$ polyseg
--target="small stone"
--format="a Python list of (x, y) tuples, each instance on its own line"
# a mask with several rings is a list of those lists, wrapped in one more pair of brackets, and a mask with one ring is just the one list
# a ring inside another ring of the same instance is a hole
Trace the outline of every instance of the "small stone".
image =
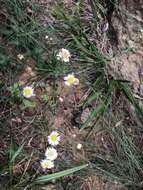
[(82, 144), (78, 143), (80, 144), (77, 144), (77, 149), (80, 150), (82, 149)]
[(59, 97), (59, 101), (62, 102), (64, 101), (62, 97)]
[(74, 137), (72, 138), (76, 138), (76, 134), (71, 135)]
[(17, 55), (18, 59), (22, 60), (23, 58), (24, 60), (24, 55), (20, 54)]

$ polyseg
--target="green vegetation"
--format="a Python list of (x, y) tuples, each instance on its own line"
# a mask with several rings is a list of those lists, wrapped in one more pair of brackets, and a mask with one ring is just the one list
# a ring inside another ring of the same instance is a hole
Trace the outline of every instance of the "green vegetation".
[[(98, 17), (97, 13), (106, 16), (106, 11), (99, 1), (93, 0), (89, 0), (90, 16), (85, 11), (81, 1), (76, 2), (69, 8), (65, 8), (64, 4), (57, 0), (50, 4), (47, 13), (45, 10), (43, 4), (37, 1), (5, 0), (0, 0), (1, 7), (0, 16), (1, 27), (0, 32), (0, 106), (0, 137), (2, 141), (0, 152), (0, 188), (11, 190), (22, 189), (52, 189), (51, 184), (54, 184), (54, 189), (73, 190), (80, 189), (87, 180), (90, 175), (93, 179), (97, 174), (104, 181), (114, 182), (124, 188), (136, 190), (142, 189), (143, 167), (143, 155), (141, 139), (143, 119), (143, 111), (134, 97), (130, 85), (129, 81), (117, 80), (108, 72), (108, 63), (110, 59), (100, 51), (99, 45), (95, 38), (95, 33), (98, 34)], [(56, 168), (45, 173), (40, 168), (40, 160), (43, 159), (43, 153), (47, 145), (47, 137), (52, 128), (58, 130), (64, 136), (63, 141), (58, 149), (60, 157), (56, 162)], [(79, 87), (68, 88), (68, 93), (64, 91), (63, 78), (70, 73), (74, 73), (80, 82)], [(57, 53), (62, 48), (68, 49), (71, 54), (70, 63), (66, 63), (57, 59)], [(33, 85), (37, 95), (30, 99), (26, 99), (22, 94), (23, 86)], [(81, 116), (85, 109), (90, 110), (84, 122), (77, 122), (77, 117), (75, 113)], [(83, 151), (76, 153), (75, 147), (79, 139), (83, 145)], [(27, 75), (23, 75), (23, 72), (27, 66), (33, 69), (30, 73), (26, 70)], [(76, 140), (72, 139), (72, 131), (78, 130)], [(76, 101), (76, 95), (81, 92), (80, 100)], [(69, 118), (61, 116), (70, 111)], [(63, 97), (64, 103), (59, 102), (59, 97)], [(25, 56), (21, 59), (17, 58), (19, 54)], [(61, 125), (60, 123), (63, 118), (67, 118)], [(97, 187), (91, 184), (92, 189)], [(37, 74), (30, 74), (34, 71)], [(43, 17), (48, 19), (42, 20)], [(132, 106), (132, 110), (128, 108)]]

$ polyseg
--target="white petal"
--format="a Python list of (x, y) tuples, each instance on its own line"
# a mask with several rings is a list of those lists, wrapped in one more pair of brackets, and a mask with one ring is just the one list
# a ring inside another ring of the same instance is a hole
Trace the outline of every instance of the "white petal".
[[(54, 167), (54, 165), (53, 161), (45, 159), (40, 162), (41, 163), (41, 167), (44, 169), (50, 169)], [(47, 167), (45, 167), (45, 164), (47, 164)]]
[(66, 81), (64, 82), (66, 86), (71, 86), (69, 85), (71, 84)]
[(69, 62), (69, 58), (63, 58), (64, 63), (65, 62)]
[(61, 59), (60, 56), (57, 56), (57, 60), (60, 60)]
[(58, 137), (59, 133), (56, 131), (52, 131), (50, 135), (57, 135)]
[(68, 76), (64, 77), (64, 80), (67, 80), (68, 78)]
[(74, 85), (78, 85), (79, 83), (79, 79), (75, 78)]

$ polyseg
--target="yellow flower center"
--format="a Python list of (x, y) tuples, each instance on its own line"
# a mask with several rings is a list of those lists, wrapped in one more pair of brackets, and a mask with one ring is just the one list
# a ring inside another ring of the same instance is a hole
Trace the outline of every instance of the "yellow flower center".
[(57, 135), (52, 135), (51, 138), (52, 141), (55, 142), (57, 141)]
[(74, 76), (69, 76), (67, 80), (67, 81), (70, 85), (74, 83), (75, 79)]
[(28, 96), (31, 94), (31, 89), (27, 88), (25, 90), (25, 95)]
[(48, 168), (49, 167), (48, 162), (44, 162), (43, 164), (43, 168)]

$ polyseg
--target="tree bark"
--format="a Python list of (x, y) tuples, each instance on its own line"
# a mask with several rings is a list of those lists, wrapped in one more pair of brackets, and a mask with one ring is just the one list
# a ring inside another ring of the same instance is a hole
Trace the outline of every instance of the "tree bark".
[(109, 0), (108, 1), (108, 7), (106, 2), (106, 5), (108, 10), (107, 13), (107, 18), (109, 25), (109, 34), (110, 42), (112, 45), (112, 50), (114, 55), (109, 65), (113, 75), (117, 78), (128, 80), (130, 81), (133, 87), (135, 93), (136, 93), (141, 97), (143, 98), (143, 0), (119, 0), (118, 2), (114, 2), (110, 0), (110, 7), (109, 4)]

